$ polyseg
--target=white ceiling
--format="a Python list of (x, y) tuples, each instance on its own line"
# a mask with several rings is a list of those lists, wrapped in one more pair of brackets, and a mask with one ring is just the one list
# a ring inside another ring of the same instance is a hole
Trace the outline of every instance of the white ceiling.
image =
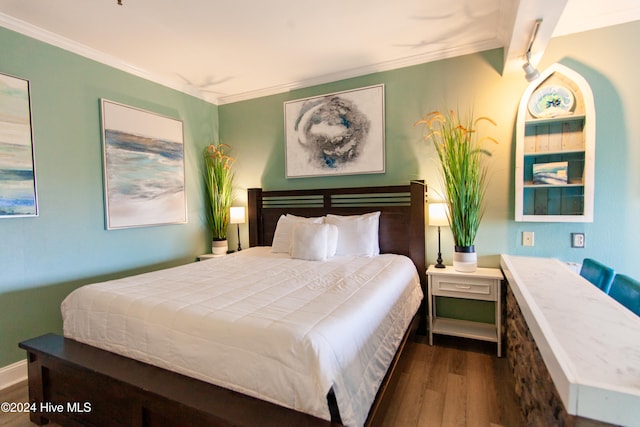
[(220, 104), (286, 91), (292, 89), (500, 47), (504, 47), (505, 57), (504, 72), (520, 70), (535, 20), (544, 18), (532, 50), (541, 53), (553, 35), (563, 35), (640, 19), (640, 0), (324, 0), (320, 1), (298, 0), (122, 0), (122, 6), (115, 0), (0, 0), (0, 25), (210, 101)]

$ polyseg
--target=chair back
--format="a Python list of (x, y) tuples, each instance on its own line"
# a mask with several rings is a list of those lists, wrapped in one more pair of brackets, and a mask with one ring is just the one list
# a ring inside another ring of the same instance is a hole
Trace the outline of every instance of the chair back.
[(634, 279), (628, 276), (621, 274), (617, 274), (614, 279), (609, 294), (610, 296), (619, 302), (640, 317), (640, 281)]
[(606, 293), (608, 293), (612, 283), (615, 273), (613, 269), (593, 259), (585, 258), (583, 261), (582, 266), (579, 274)]

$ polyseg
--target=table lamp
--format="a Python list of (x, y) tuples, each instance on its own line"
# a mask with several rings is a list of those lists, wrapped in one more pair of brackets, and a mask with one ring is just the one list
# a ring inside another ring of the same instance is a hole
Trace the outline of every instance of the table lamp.
[(447, 211), (447, 203), (430, 203), (428, 207), (429, 207), (429, 218), (428, 222), (430, 226), (438, 226), (438, 251), (437, 264), (433, 267), (438, 268), (445, 268), (445, 266), (442, 262), (441, 251), (441, 245), (440, 226), (449, 226)]
[(237, 251), (242, 251), (240, 239), (239, 224), (245, 223), (245, 208), (241, 206), (239, 207), (230, 207), (230, 224), (237, 224), (238, 242), (238, 246)]

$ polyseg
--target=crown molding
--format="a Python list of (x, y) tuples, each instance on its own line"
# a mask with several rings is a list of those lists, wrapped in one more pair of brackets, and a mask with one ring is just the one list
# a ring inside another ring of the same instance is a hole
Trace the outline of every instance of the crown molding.
[(498, 48), (503, 47), (503, 43), (497, 39), (491, 39), (476, 43), (460, 46), (442, 51), (434, 52), (430, 52), (378, 63), (330, 74), (285, 84), (255, 90), (242, 93), (217, 97), (218, 105), (233, 103), (286, 92), (361, 76), (381, 72), (422, 64), (435, 61)]
[(196, 88), (188, 85), (177, 79), (169, 79), (149, 72), (110, 55), (67, 38), (11, 16), (0, 12), (0, 26), (40, 41), (79, 55), (133, 75), (206, 101), (217, 105), (217, 99), (201, 92)]
[(333, 82), (406, 67), (502, 47), (504, 43), (497, 39), (492, 39), (457, 47), (442, 51), (425, 53), (396, 59), (302, 80), (236, 94), (215, 97), (177, 79), (169, 79), (149, 72), (105, 53), (62, 36), (0, 12), (0, 25), (8, 29), (120, 70), (133, 75), (198, 98), (216, 105), (220, 105), (243, 101)]

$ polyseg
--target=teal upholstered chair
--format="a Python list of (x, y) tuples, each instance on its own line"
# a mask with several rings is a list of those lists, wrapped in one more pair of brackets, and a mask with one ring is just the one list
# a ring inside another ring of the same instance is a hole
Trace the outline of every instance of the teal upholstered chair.
[(580, 275), (606, 293), (608, 293), (615, 275), (615, 271), (611, 268), (595, 260), (589, 258), (585, 258), (580, 271)]
[(628, 276), (621, 274), (617, 274), (614, 279), (609, 292), (609, 295), (640, 317), (640, 281), (634, 279)]

